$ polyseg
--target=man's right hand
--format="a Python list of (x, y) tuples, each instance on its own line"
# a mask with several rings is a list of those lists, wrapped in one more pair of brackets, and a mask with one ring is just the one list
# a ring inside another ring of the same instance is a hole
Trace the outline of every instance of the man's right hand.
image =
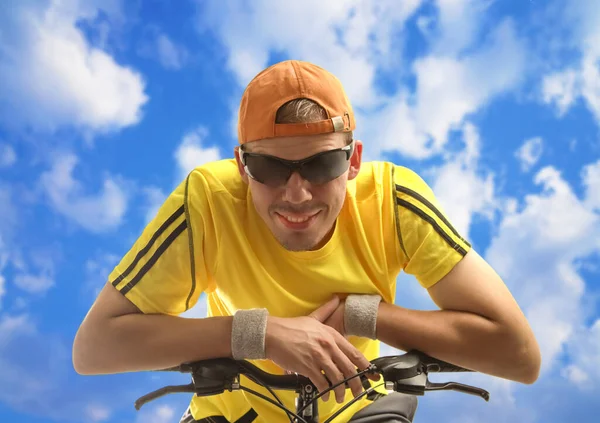
[[(269, 316), (267, 323), (265, 343), (266, 357), (284, 369), (301, 374), (309, 378), (320, 392), (330, 388), (325, 375), (332, 384), (336, 384), (347, 378), (357, 374), (357, 368), (363, 370), (369, 367), (370, 363), (365, 356), (337, 331), (323, 323), (338, 307), (340, 299), (336, 296), (308, 316), (289, 318), (284, 318)], [(356, 398), (363, 390), (360, 378), (356, 377), (347, 382)], [(338, 403), (343, 403), (345, 394), (345, 385), (343, 384), (334, 389)], [(378, 380), (378, 375), (368, 375), (369, 379)], [(322, 397), (326, 402), (329, 398), (329, 392)]]

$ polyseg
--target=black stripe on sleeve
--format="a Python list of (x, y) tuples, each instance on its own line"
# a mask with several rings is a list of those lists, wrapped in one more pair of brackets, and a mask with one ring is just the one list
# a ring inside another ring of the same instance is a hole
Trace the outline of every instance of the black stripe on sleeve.
[(186, 180), (184, 202), (186, 220), (188, 227), (189, 250), (190, 256), (191, 284), (190, 292), (186, 300), (186, 310), (189, 310), (190, 306), (190, 302), (196, 287), (195, 255), (194, 250), (193, 236), (193, 232), (191, 224), (191, 220), (189, 207), (188, 196), (189, 180), (190, 176), (189, 174)]
[(159, 247), (148, 261), (144, 265), (137, 274), (128, 284), (123, 287), (120, 291), (123, 295), (127, 294), (141, 279), (151, 268), (166, 250), (172, 243), (187, 227), (187, 221), (183, 221), (180, 225), (176, 227), (173, 231), (164, 241)]
[(132, 262), (122, 274), (118, 276), (115, 280), (111, 282), (113, 286), (117, 286), (122, 280), (130, 274), (132, 270), (136, 267), (138, 263), (152, 247), (156, 241), (166, 229), (182, 215), (184, 211), (184, 206), (182, 205), (159, 227), (150, 239), (145, 247), (138, 252), (136, 256)]
[[(405, 248), (402, 236), (402, 234), (399, 217), (398, 208), (394, 206), (394, 210), (395, 224), (400, 246), (405, 255), (407, 259), (411, 259), (410, 258)], [(392, 180), (394, 180), (395, 167), (392, 167)], [(393, 193), (393, 198), (396, 198), (396, 192)], [(398, 187), (398, 185), (395, 186)]]
[(400, 198), (396, 198), (397, 204), (406, 208), (419, 216), (424, 220), (428, 222), (434, 229), (448, 244), (452, 248), (464, 257), (467, 253), (465, 249), (457, 243), (454, 242), (451, 238), (440, 226), (433, 218), (413, 204)]
[(472, 246), (464, 239), (460, 235), (443, 214), (428, 200), (420, 194), (415, 191), (403, 186), (396, 184), (396, 190), (404, 193), (411, 196), (419, 201), (428, 207), (443, 223), (460, 239), (466, 244), (470, 247)]

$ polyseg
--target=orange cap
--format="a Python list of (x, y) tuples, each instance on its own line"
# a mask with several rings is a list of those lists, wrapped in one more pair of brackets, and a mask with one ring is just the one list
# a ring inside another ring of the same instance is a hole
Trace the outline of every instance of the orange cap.
[[(334, 132), (347, 132), (355, 129), (355, 122), (353, 110), (341, 83), (334, 75), (320, 67), (308, 62), (289, 60), (272, 65), (261, 72), (248, 84), (243, 94), (239, 111), (238, 130), (238, 142), (242, 144), (257, 140), (281, 136), (313, 135)], [(307, 98), (314, 101), (323, 107), (327, 113), (328, 119), (316, 122), (306, 123), (275, 124), (276, 112), (284, 103), (299, 98)]]

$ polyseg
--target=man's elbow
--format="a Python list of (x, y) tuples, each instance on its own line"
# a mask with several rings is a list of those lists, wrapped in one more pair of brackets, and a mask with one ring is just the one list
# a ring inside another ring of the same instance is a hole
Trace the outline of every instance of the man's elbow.
[(75, 337), (72, 349), (72, 362), (74, 370), (81, 375), (95, 375), (100, 374), (98, 367), (94, 362), (95, 357), (94, 350), (96, 350), (92, 344), (92, 340), (87, 336), (86, 331), (80, 328)]
[(526, 367), (524, 371), (524, 377), (522, 383), (530, 385), (536, 382), (539, 377), (540, 373), (541, 365), (541, 359), (539, 351), (535, 354), (530, 354), (532, 355), (529, 359)]
[(96, 375), (101, 373), (96, 371), (94, 367), (85, 357), (77, 353), (74, 349), (72, 360), (73, 367), (76, 373), (83, 376)]
[(541, 363), (541, 355), (540, 350), (535, 338), (531, 338), (519, 348), (516, 360), (515, 359), (517, 365), (515, 366), (518, 370), (517, 381), (518, 381), (524, 384), (530, 385), (536, 382), (540, 375)]
[(86, 355), (83, 351), (80, 338), (80, 332), (78, 332), (75, 337), (73, 344), (72, 351), (72, 362), (75, 372), (81, 375), (88, 375), (92, 374), (89, 364), (86, 360)]
[(93, 375), (95, 374), (84, 360), (80, 357), (74, 352), (73, 355), (73, 359), (72, 361), (75, 372), (83, 376)]

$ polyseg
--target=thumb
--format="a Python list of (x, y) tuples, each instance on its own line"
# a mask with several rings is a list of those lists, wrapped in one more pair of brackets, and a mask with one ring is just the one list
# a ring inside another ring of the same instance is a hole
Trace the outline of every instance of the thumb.
[(321, 322), (325, 322), (330, 315), (336, 310), (340, 303), (340, 300), (338, 296), (333, 296), (330, 300), (308, 315), (312, 317)]

